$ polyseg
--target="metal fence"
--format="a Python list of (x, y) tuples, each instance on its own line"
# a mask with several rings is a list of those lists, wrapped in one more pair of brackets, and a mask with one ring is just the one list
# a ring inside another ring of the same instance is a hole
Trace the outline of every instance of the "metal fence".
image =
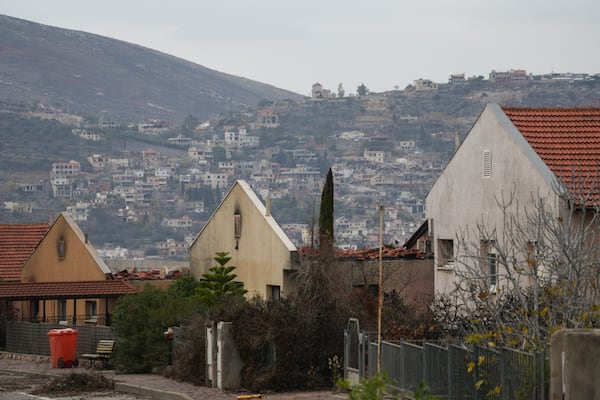
[(100, 339), (116, 339), (116, 336), (110, 327), (90, 325), (80, 326), (67, 326), (59, 324), (54, 324), (36, 323), (16, 321), (9, 321), (3, 320), (1, 324), (5, 333), (4, 351), (15, 353), (42, 355), (50, 355), (50, 350), (48, 332), (53, 329), (72, 328), (77, 329), (77, 354), (86, 353), (95, 353), (97, 344)]
[[(472, 347), (442, 346), (431, 343), (413, 344), (415, 343), (381, 341), (381, 370), (386, 373), (392, 388), (404, 392), (414, 392), (421, 382), (428, 386), (430, 393), (443, 399), (456, 400), (476, 400), (489, 399), (512, 400), (517, 399), (544, 400), (549, 398), (549, 361), (546, 356), (546, 352), (527, 353), (509, 349), (493, 349), (476, 346)], [(377, 343), (371, 340), (368, 344), (368, 353), (363, 368), (358, 370), (362, 379), (372, 376), (377, 364)], [(350, 346), (356, 346), (360, 349), (355, 342), (347, 340), (345, 353), (351, 355)], [(346, 336), (350, 337), (354, 334), (347, 330)], [(351, 368), (346, 361), (345, 368)], [(356, 328), (349, 325), (348, 330)]]

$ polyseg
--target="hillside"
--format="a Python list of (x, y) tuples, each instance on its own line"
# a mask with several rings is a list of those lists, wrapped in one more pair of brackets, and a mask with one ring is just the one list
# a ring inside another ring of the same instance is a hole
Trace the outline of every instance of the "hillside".
[(0, 14), (0, 103), (33, 105), (39, 102), (64, 109), (71, 113), (86, 116), (106, 115), (117, 120), (137, 120), (145, 118), (162, 118), (177, 122), (189, 115), (205, 118), (245, 105), (254, 106), (264, 100), (274, 101), (286, 99), (298, 100), (302, 96), (266, 84), (226, 74), (147, 48), (102, 36), (44, 25)]

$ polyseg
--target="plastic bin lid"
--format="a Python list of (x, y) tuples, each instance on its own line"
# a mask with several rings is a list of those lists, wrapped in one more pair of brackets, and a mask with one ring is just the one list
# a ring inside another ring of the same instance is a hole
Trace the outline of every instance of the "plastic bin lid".
[(64, 335), (77, 334), (78, 330), (76, 329), (68, 328), (64, 328), (66, 329), (53, 329), (48, 332), (48, 335), (51, 336)]

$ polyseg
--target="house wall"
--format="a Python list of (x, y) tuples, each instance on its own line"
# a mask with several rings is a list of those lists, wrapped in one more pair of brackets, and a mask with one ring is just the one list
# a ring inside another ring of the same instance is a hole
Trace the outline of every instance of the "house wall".
[[(105, 280), (110, 270), (98, 256), (90, 243), (86, 243), (85, 236), (74, 222), (61, 214), (56, 220), (31, 256), (24, 265), (21, 276), (21, 282), (53, 282), (96, 281)], [(77, 316), (76, 323), (84, 323), (86, 316), (86, 301), (96, 301), (96, 315), (102, 318), (106, 313), (106, 301), (102, 299), (67, 299), (66, 309), (67, 323), (71, 325), (75, 312)], [(33, 315), (31, 302), (22, 302), (22, 318), (27, 319), (33, 318), (42, 319), (44, 307), (47, 318), (55, 318), (60, 316), (59, 300), (46, 300), (45, 304), (40, 300), (37, 315)], [(59, 244), (60, 240), (64, 241), (64, 258), (59, 257)], [(115, 299), (109, 299), (108, 303), (109, 313), (114, 307)]]
[[(427, 307), (433, 299), (434, 291), (434, 259), (418, 259), (402, 258), (400, 259), (388, 259), (382, 260), (382, 277), (384, 293), (396, 292), (407, 305)], [(350, 285), (354, 287), (363, 286), (378, 286), (379, 270), (379, 260), (364, 260), (356, 261), (343, 259), (342, 264)]]
[[(227, 265), (236, 267), (237, 280), (243, 282), (249, 298), (255, 295), (270, 298), (269, 286), (279, 286), (282, 296), (288, 295), (293, 288), (290, 280), (284, 270), (290, 270), (294, 269), (293, 258), (296, 251), (291, 242), (287, 243), (277, 234), (275, 227), (280, 230), (271, 216), (265, 216), (265, 209), (256, 196), (250, 189), (237, 182), (231, 189), (226, 197), (203, 229), (190, 249), (190, 264), (192, 275), (198, 279), (212, 267), (218, 265), (214, 258), (217, 252), (228, 252), (232, 259)], [(241, 219), (241, 234), (239, 238), (235, 237), (234, 214), (239, 214)], [(260, 203), (258, 207), (256, 202)]]
[[(22, 271), (22, 282), (55, 282), (101, 280), (105, 280), (105, 273), (98, 264), (98, 260), (94, 258), (85, 242), (85, 238), (81, 238), (64, 217), (60, 216), (48, 232), (30, 258), (25, 264)], [(60, 240), (64, 240), (64, 259), (59, 259), (58, 246)]]
[[(531, 200), (540, 196), (548, 198), (551, 206), (556, 209), (557, 200), (552, 189), (552, 174), (535, 153), (497, 105), (488, 105), (482, 113), (460, 147), (435, 183), (426, 199), (427, 218), (429, 222), (429, 229), (433, 237), (433, 250), (436, 255), (435, 292), (446, 292), (451, 291), (455, 276), (455, 270), (443, 267), (441, 257), (440, 239), (450, 239), (454, 240), (455, 256), (459, 232), (468, 232), (471, 241), (480, 241), (476, 228), (478, 224), (497, 227), (499, 238), (502, 233), (502, 211), (497, 203), (497, 199), (509, 198), (512, 191), (514, 197), (511, 210), (515, 210), (518, 204), (521, 210), (525, 204), (531, 204)], [(483, 153), (487, 150), (491, 151), (491, 175), (484, 178), (483, 167)], [(458, 268), (457, 262), (452, 268)]]

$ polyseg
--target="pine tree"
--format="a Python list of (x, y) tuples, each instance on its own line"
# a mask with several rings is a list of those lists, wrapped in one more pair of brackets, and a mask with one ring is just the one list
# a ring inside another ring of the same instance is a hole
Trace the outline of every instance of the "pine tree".
[(219, 265), (210, 268), (208, 273), (202, 274), (203, 278), (199, 283), (199, 287), (197, 291), (203, 302), (209, 306), (213, 306), (219, 303), (227, 296), (242, 298), (247, 291), (242, 282), (236, 282), (237, 275), (232, 272), (237, 268), (234, 266), (225, 266), (232, 259), (227, 252), (217, 252), (214, 259)]

